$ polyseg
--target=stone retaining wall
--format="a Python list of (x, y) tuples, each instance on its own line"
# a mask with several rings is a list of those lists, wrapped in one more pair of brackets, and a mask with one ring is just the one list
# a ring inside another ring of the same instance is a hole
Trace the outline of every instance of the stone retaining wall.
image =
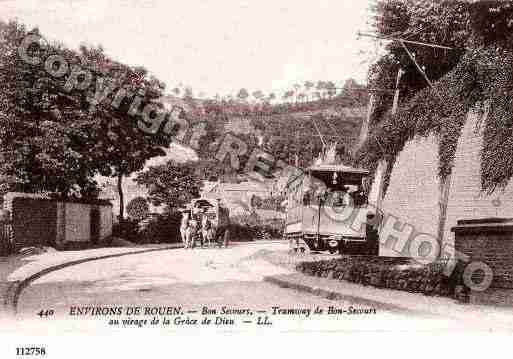
[(421, 265), (408, 258), (386, 257), (352, 256), (345, 256), (341, 258), (309, 262), (300, 262), (295, 269), (308, 275), (348, 281), (376, 287), (393, 289), (428, 295), (444, 296), (466, 301), (465, 294), (460, 288), (460, 271), (459, 266), (449, 278), (443, 274), (446, 262), (437, 262), (427, 265)]

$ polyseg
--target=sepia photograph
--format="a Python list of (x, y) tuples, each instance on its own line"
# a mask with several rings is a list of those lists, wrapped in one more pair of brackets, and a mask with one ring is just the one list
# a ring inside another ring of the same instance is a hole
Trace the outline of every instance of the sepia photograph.
[[(181, 336), (187, 349), (225, 348), (220, 339), (238, 343), (230, 352), (239, 358), (249, 347), (232, 338), (243, 334), (253, 348), (259, 335), (268, 335), (267, 344), (294, 335), (295, 356), (313, 357), (317, 334), (324, 338), (326, 355), (333, 355), (354, 336), (436, 334), (449, 343), (471, 341), (462, 335), (511, 337), (513, 330), (513, 0), (322, 0), (318, 1), (192, 0), (184, 2), (157, 0), (0, 0), (0, 342), (6, 342), (4, 358), (58, 358), (102, 356), (149, 357), (165, 355), (140, 351), (145, 338), (160, 338), (160, 346)], [(110, 336), (125, 345), (122, 354), (108, 351)], [(367, 349), (391, 349), (388, 342)], [(95, 344), (83, 346), (76, 337)]]

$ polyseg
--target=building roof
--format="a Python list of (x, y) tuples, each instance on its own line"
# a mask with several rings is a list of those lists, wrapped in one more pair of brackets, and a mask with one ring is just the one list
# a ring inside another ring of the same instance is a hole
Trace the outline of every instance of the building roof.
[(341, 164), (334, 165), (330, 164), (321, 164), (319, 165), (315, 165), (308, 168), (308, 171), (320, 171), (341, 172), (359, 174), (367, 175), (369, 172), (368, 170), (356, 168), (348, 166)]
[(211, 193), (216, 190), (228, 191), (241, 192), (269, 192), (269, 189), (265, 185), (261, 185), (253, 182), (243, 182), (239, 183), (218, 183), (211, 187), (205, 190), (207, 193)]

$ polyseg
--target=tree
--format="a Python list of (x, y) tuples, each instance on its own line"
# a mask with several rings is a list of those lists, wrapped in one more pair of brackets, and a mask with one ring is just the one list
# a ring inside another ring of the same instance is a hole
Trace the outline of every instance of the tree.
[(139, 173), (136, 178), (136, 182), (147, 187), (149, 194), (149, 201), (156, 206), (166, 205), (169, 210), (176, 209), (182, 207), (193, 199), (199, 197), (201, 186), (201, 179), (198, 175), (197, 170), (197, 164), (194, 162), (178, 163), (172, 160), (163, 165), (152, 167), (143, 172)]
[(184, 91), (183, 95), (183, 99), (189, 101), (193, 99), (193, 92), (192, 88), (193, 87), (187, 86)]
[(298, 102), (298, 99), (299, 91), (301, 87), (301, 85), (299, 84), (294, 84), (293, 86), (294, 90), (293, 93), (295, 94), (296, 98), (296, 102)]
[[(145, 105), (154, 102), (163, 95), (164, 84), (154, 77), (150, 76), (145, 68), (128, 66), (108, 58), (101, 47), (95, 48), (82, 46), (79, 51), (70, 50), (59, 44), (50, 44), (44, 47), (34, 46), (28, 49), (31, 55), (37, 52), (39, 59), (46, 59), (51, 55), (61, 55), (69, 65), (91, 75), (90, 86), (66, 90), (64, 86), (70, 73), (60, 77), (51, 76), (45, 68), (44, 61), (36, 65), (27, 64), (19, 56), (17, 51), (7, 51), (17, 48), (28, 33), (22, 25), (13, 22), (8, 24), (0, 24), (0, 44), (1, 50), (0, 72), (4, 85), (0, 91), (0, 97), (8, 110), (1, 118), (0, 131), (6, 134), (1, 144), (3, 152), (15, 153), (7, 167), (7, 174), (18, 178), (15, 189), (28, 192), (49, 192), (61, 197), (79, 196), (94, 198), (99, 192), (94, 177), (98, 175), (117, 177), (120, 200), (120, 214), (123, 215), (122, 178), (141, 169), (147, 159), (164, 154), (163, 148), (169, 145), (172, 136), (160, 132), (150, 135), (137, 126), (142, 119), (141, 112)], [(102, 101), (95, 99), (98, 83), (113, 89)], [(126, 95), (114, 105), (114, 98), (122, 89)], [(134, 105), (136, 98), (140, 100), (139, 106)], [(39, 34), (36, 29), (30, 33)]]
[[(457, 50), (465, 47), (470, 35), (468, 28), (471, 4), (466, 0), (446, 1), (440, 0), (432, 1), (406, 0), (378, 0), (373, 8), (375, 31), (382, 36), (389, 36), (397, 34), (410, 40), (452, 47), (456, 50), (448, 50), (412, 44), (406, 44), (410, 52), (415, 55), (416, 62), (425, 68), (426, 75), (433, 82), (439, 79), (450, 71), (459, 61), (465, 51)], [(374, 87), (394, 89), (397, 69), (401, 68), (404, 72), (400, 85), (402, 101), (407, 100), (420, 90), (429, 85), (399, 42), (392, 42), (386, 46), (386, 52), (369, 70), (369, 86)], [(386, 94), (379, 94), (380, 97), (386, 97)]]
[(329, 81), (325, 83), (325, 88), (327, 92), (327, 94), (330, 99), (333, 98), (336, 93), (336, 88), (335, 84), (331, 81)]
[(320, 97), (320, 98), (324, 98), (325, 94), (326, 86), (326, 82), (322, 81), (318, 81), (316, 85), (317, 92), (319, 93)]
[[(92, 158), (82, 141), (75, 142), (76, 137), (88, 137), (91, 119), (88, 115), (89, 102), (85, 101), (85, 96), (80, 96), (75, 93), (68, 93), (63, 90), (63, 80), (50, 76), (44, 68), (44, 64), (32, 65), (22, 60), (17, 50), (22, 41), (29, 33), (24, 26), (15, 22), (5, 23), (0, 22), (0, 78), (2, 85), (0, 92), (1, 111), (0, 116), (1, 152), (9, 154), (8, 159), (1, 167), (5, 175), (17, 180), (8, 187), (17, 190), (31, 192), (51, 192), (61, 196), (76, 194), (84, 196), (94, 196), (97, 192), (96, 184), (92, 179), (96, 169), (91, 166)], [(33, 46), (28, 49), (29, 54), (44, 58), (58, 53), (74, 65), (79, 57), (75, 52), (53, 43), (45, 47)], [(30, 34), (39, 36), (39, 30), (33, 29)]]
[(289, 90), (284, 93), (283, 98), (284, 100), (288, 100), (292, 98), (293, 98), (294, 95), (294, 91), (293, 90)]
[(311, 89), (316, 85), (311, 81), (306, 81), (304, 85), (305, 89), (306, 89), (307, 95), (310, 94)]
[(237, 94), (237, 98), (242, 101), (246, 101), (249, 96), (249, 95), (248, 91), (244, 88), (241, 88)]
[(97, 170), (102, 175), (117, 178), (117, 184), (120, 206), (120, 219), (124, 218), (124, 207), (123, 178), (142, 169), (147, 160), (154, 157), (165, 155), (164, 148), (169, 146), (172, 137), (162, 131), (151, 133), (145, 132), (137, 125), (141, 119), (141, 113), (144, 106), (151, 103), (163, 111), (162, 105), (156, 101), (162, 97), (165, 85), (157, 79), (149, 74), (145, 68), (139, 67), (133, 67), (113, 61), (107, 57), (101, 49), (81, 47), (83, 61), (91, 68), (102, 66), (102, 71), (106, 77), (110, 78), (129, 93), (138, 93), (141, 97), (141, 104), (137, 110), (137, 114), (131, 113), (132, 99), (124, 99), (118, 108), (107, 103), (98, 104), (90, 115), (93, 120), (89, 128), (94, 131), (94, 143), (86, 142), (92, 152), (93, 162), (89, 165)]
[(252, 95), (257, 101), (261, 101), (265, 96), (264, 94), (261, 90), (257, 90), (253, 92)]
[(176, 87), (171, 91), (173, 92), (175, 96), (179, 96), (181, 91), (180, 88)]
[(270, 93), (268, 96), (268, 101), (271, 102), (275, 100), (276, 98), (276, 94), (274, 93)]

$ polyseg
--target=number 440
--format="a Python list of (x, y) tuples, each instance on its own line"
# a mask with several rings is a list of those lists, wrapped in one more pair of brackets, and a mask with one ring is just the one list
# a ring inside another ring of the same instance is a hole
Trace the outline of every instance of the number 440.
[(42, 318), (45, 317), (53, 316), (54, 314), (54, 310), (50, 309), (46, 309), (48, 310), (42, 310), (36, 314)]

